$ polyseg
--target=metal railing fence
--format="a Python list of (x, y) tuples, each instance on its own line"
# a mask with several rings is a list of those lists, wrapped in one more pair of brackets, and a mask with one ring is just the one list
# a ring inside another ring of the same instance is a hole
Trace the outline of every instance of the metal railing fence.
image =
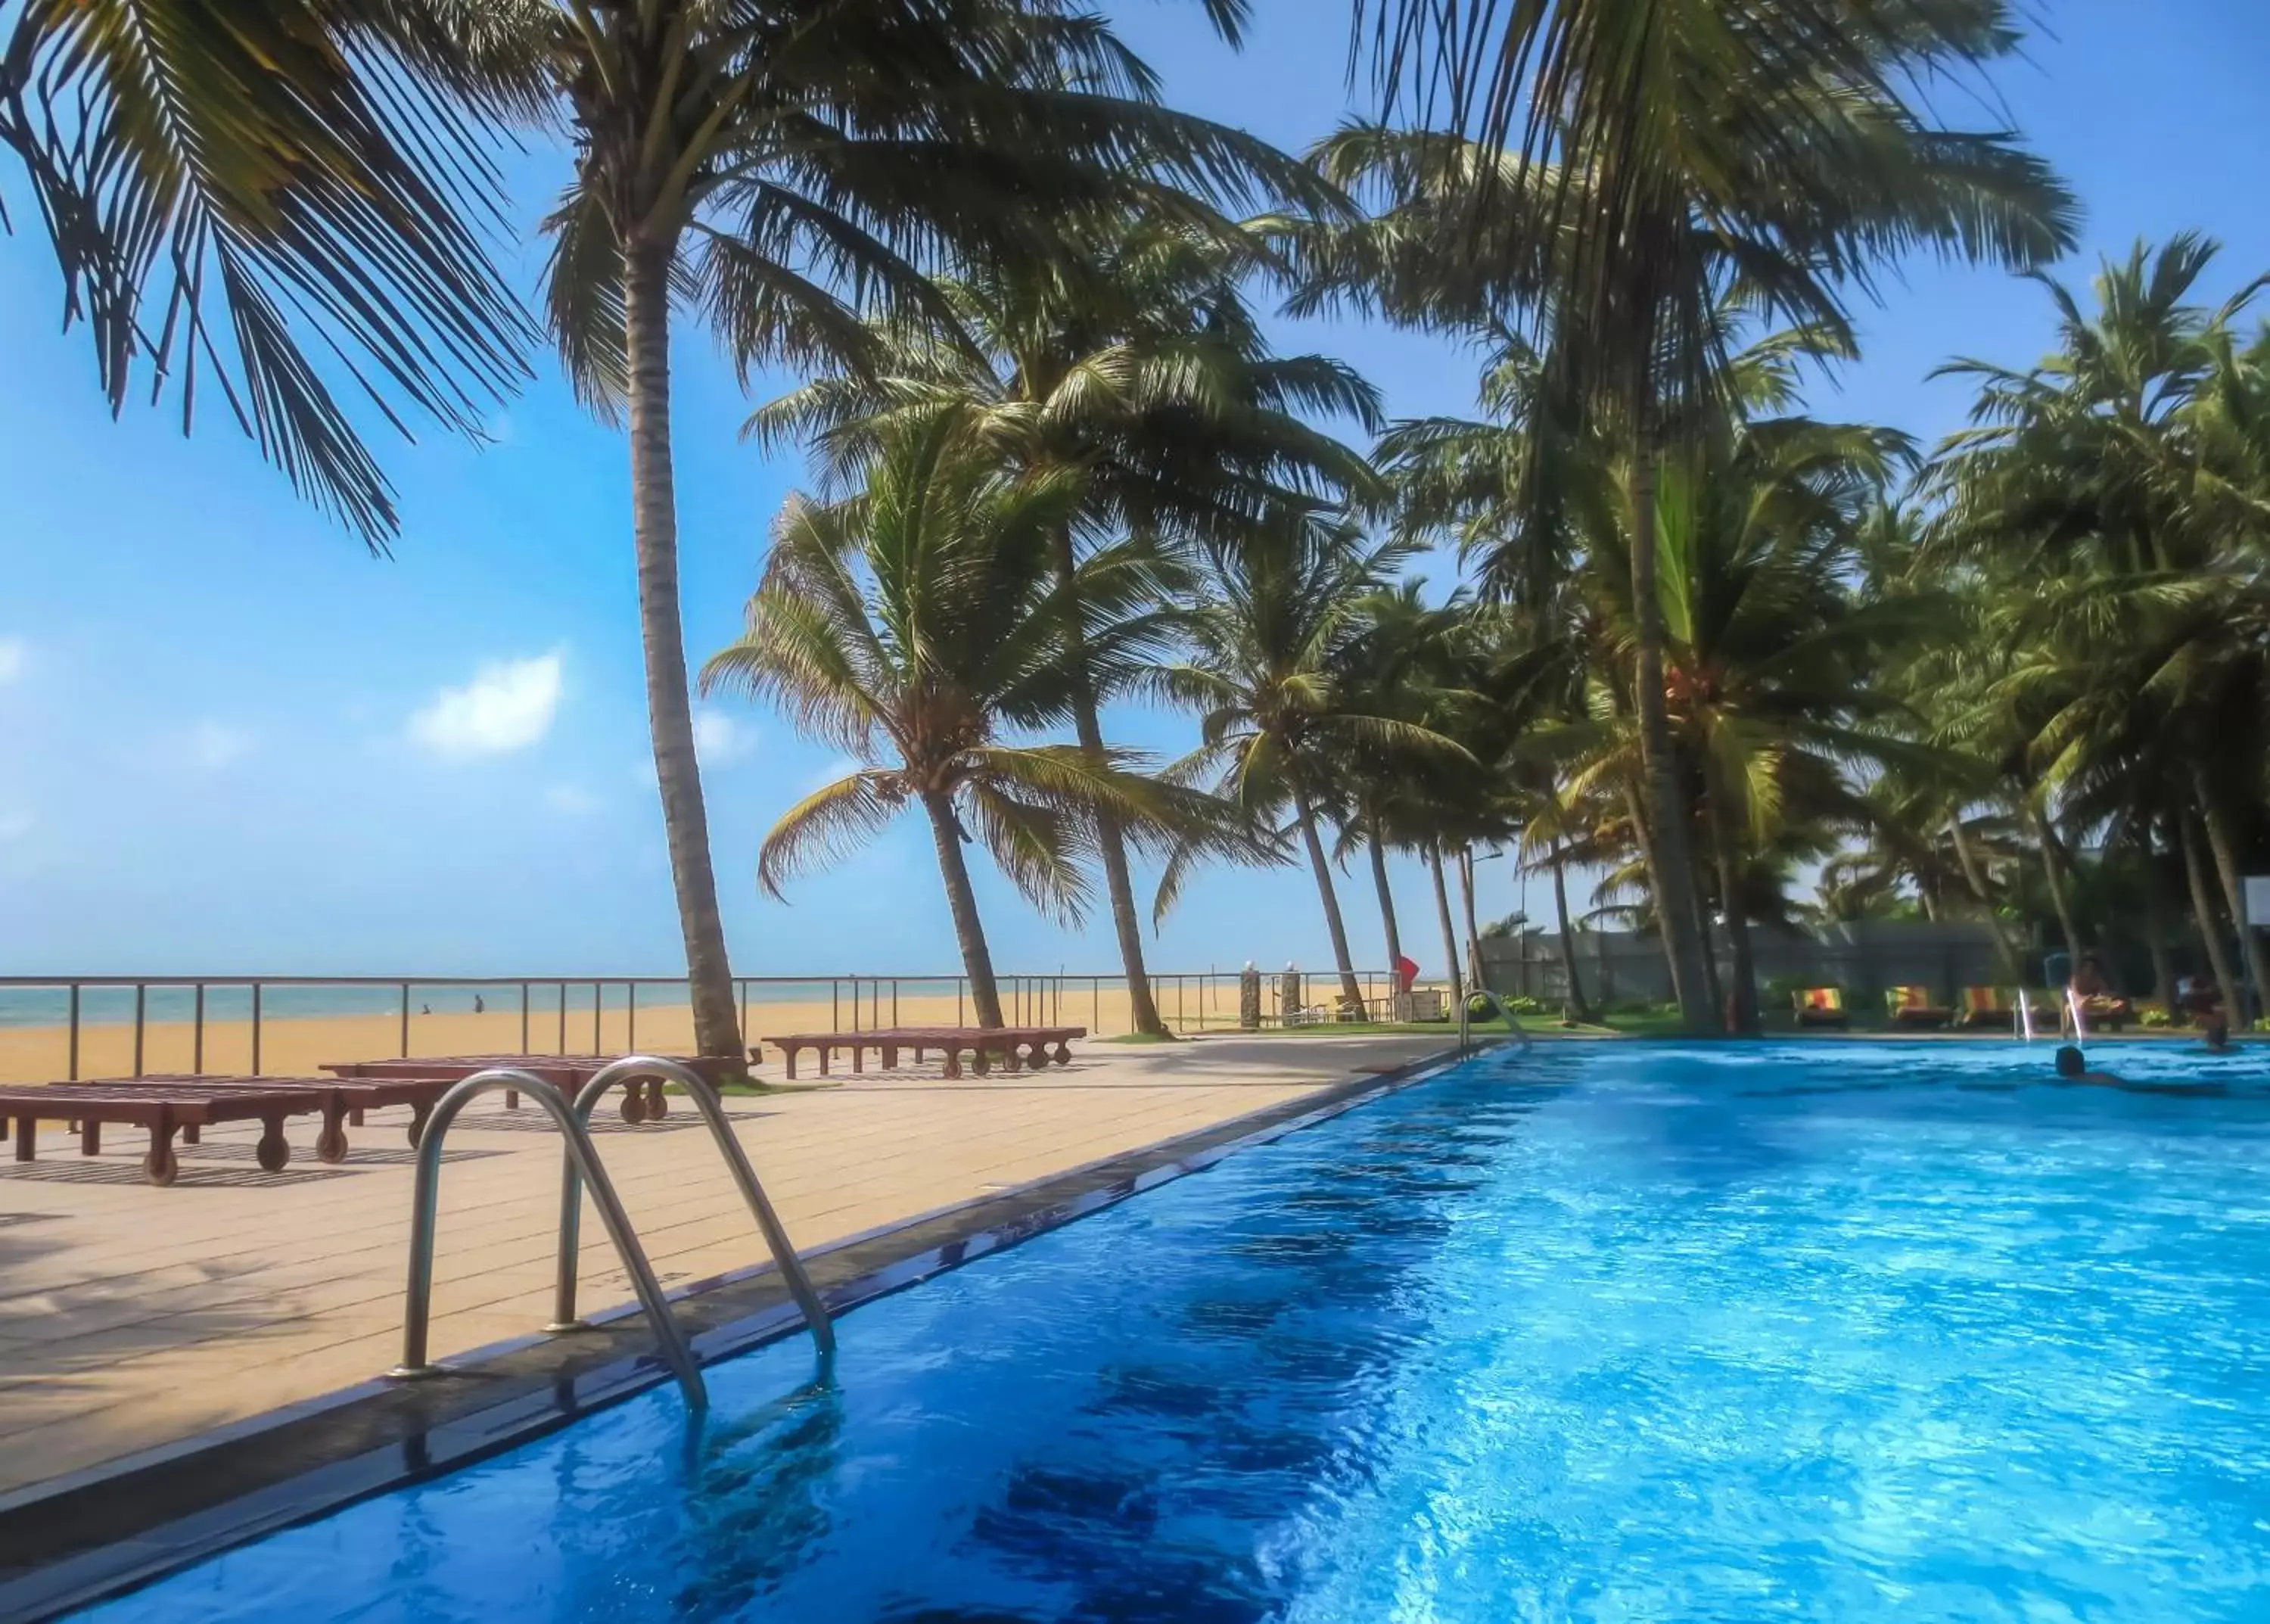
[[(372, 1058), (382, 1043), (397, 1053), (610, 1053), (691, 1044), (691, 1012), (683, 976), (202, 975), (0, 976), (0, 1080), (211, 1071), (256, 1074), (275, 1064), (304, 1071), (324, 1059)], [(860, 974), (820, 976), (740, 976), (734, 982), (742, 1030), (752, 1043), (771, 1030), (857, 1031), (903, 1024), (968, 1024), (976, 1020), (966, 975)], [(1012, 1024), (1082, 1025), (1100, 1037), (1133, 1030), (1125, 976), (1060, 971), (997, 976), (1004, 1016)], [(1164, 1022), (1177, 1034), (1231, 1030), (1238, 1026), (1239, 971), (1153, 972), (1151, 994)], [(1367, 1010), (1379, 1019), (1390, 1013), (1391, 974), (1360, 973)], [(1280, 1025), (1284, 1012), (1282, 972), (1263, 974), (1262, 1021)], [(1329, 1002), (1338, 994), (1335, 971), (1303, 971), (1306, 1002)], [(307, 1046), (321, 1042), (343, 1050), (315, 1056)]]

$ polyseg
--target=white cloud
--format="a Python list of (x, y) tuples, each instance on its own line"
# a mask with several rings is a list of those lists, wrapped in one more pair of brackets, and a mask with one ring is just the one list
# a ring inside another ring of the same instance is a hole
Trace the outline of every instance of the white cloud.
[(829, 761), (800, 786), (798, 792), (799, 799), (865, 768), (866, 763), (849, 756), (839, 756)]
[(190, 765), (207, 773), (221, 770), (250, 754), (256, 744), (249, 733), (207, 719), (197, 723), (186, 737), (183, 753)]
[(695, 710), (693, 716), (693, 733), (699, 760), (705, 768), (721, 766), (751, 753), (758, 741), (755, 730), (721, 711), (705, 708)]
[(11, 682), (20, 675), (28, 663), (28, 644), (21, 637), (0, 637), (0, 683)]
[(431, 704), (411, 717), (408, 730), (414, 741), (443, 756), (464, 757), (508, 753), (540, 741), (552, 725), (561, 693), (561, 656), (556, 652), (520, 660), (492, 663), (480, 667), (469, 685), (441, 690)]
[(544, 798), (548, 806), (565, 815), (579, 817), (590, 815), (600, 810), (602, 804), (597, 797), (578, 785), (561, 783), (547, 787), (544, 792)]

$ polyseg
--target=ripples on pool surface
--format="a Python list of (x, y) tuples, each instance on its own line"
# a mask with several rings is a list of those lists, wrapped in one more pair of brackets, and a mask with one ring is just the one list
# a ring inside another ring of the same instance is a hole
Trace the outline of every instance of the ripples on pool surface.
[(2200, 1100), (2038, 1085), (2048, 1047), (1817, 1045), (1574, 1047), (1488, 1058), (848, 1316), (833, 1383), (815, 1387), (808, 1342), (780, 1345), (711, 1372), (716, 1414), (689, 1464), (674, 1391), (657, 1391), (480, 1467), (247, 1547), (102, 1610), (104, 1619), (898, 1620), (902, 1624), (1007, 1624), (1011, 1620), (1487, 1624), (1519, 1620), (2270, 1620), (2270, 1078), (2255, 1057), (2108, 1048), (2098, 1058), (2137, 1077), (2228, 1079), (2230, 1096)]

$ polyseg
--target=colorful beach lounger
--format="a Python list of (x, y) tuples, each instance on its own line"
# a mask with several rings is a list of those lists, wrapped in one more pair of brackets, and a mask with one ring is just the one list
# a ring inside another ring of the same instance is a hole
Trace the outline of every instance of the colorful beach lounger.
[(1799, 990), (1792, 995), (1797, 1022), (1799, 1027), (1830, 1027), (1842, 1028), (1849, 1025), (1849, 1014), (1844, 1006), (1842, 990), (1835, 986)]
[(1926, 986), (1910, 984), (1888, 988), (1885, 995), (1888, 1015), (1895, 1027), (1928, 1029), (1944, 1027), (1954, 1020), (1954, 1011), (1932, 1002), (1930, 990)]
[(2018, 1013), (2013, 990), (1992, 986), (1970, 986), (1961, 989), (1958, 1022), (1962, 1027), (2013, 1027)]

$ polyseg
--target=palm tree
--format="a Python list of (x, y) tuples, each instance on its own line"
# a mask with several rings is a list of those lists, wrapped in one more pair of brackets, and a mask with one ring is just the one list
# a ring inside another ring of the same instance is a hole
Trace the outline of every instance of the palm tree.
[(100, 384), (116, 413), (146, 378), (153, 397), (174, 385), (187, 431), (200, 394), (219, 390), (237, 422), (300, 492), (381, 552), (397, 527), (392, 489), (358, 431), (348, 403), (365, 397), (398, 429), (412, 412), (476, 434), (496, 398), (518, 384), (532, 328), (490, 261), (488, 235), (503, 203), (487, 131), (532, 109), (524, 99), (468, 70), (456, 34), (481, 15), (450, 0), (343, 6), (323, 0), (264, 0), (256, 6), (197, 0), (161, 8), (9, 0), (0, 4), (0, 147), (15, 154), (58, 263), (65, 323), (86, 323)]
[[(874, 370), (820, 378), (765, 407), (751, 424), (768, 441), (793, 435), (815, 442), (833, 478), (856, 478), (894, 420), (952, 403), (983, 412), (988, 430), (1021, 468), (1079, 471), (1087, 496), (1079, 523), (1061, 529), (1055, 554), (1059, 583), (1072, 591), (1079, 563), (1074, 534), (1141, 533), (1181, 546), (1251, 519), (1262, 501), (1332, 493), (1369, 480), (1363, 457), (1305, 422), (1300, 412), (1348, 416), (1369, 428), (1376, 419), (1372, 390), (1344, 366), (1322, 357), (1272, 357), (1240, 283), (1245, 274), (1267, 268), (1260, 241), (1225, 219), (1191, 223), (1134, 218), (1109, 225), (1075, 259), (1033, 271), (975, 271), (940, 285), (957, 325), (948, 335), (879, 323)], [(1149, 990), (1124, 839), (1108, 808), (1098, 808), (1096, 842), (1138, 1031), (1168, 1035)], [(1076, 736), (1094, 760), (1106, 759), (1098, 708), (1110, 695), (1099, 673), (1089, 673), (1075, 702)], [(1078, 617), (1068, 624), (1068, 657), (1083, 669), (1085, 631)]]
[(1084, 914), (1097, 806), (1140, 836), (1220, 846), (1234, 842), (1235, 818), (1205, 797), (1131, 772), (1125, 753), (1013, 741), (1070, 719), (1083, 675), (1066, 657), (1065, 622), (1087, 613), (1090, 668), (1112, 673), (1159, 660), (1172, 625), (1156, 608), (1156, 558), (1132, 542), (1090, 551), (1067, 591), (1054, 574), (1054, 538), (1086, 500), (1075, 471), (1024, 472), (1002, 462), (967, 413), (949, 410), (901, 420), (879, 452), (862, 491), (829, 504), (794, 498), (782, 514), (745, 636), (707, 663), (703, 688), (734, 690), (775, 703), (805, 732), (854, 753), (864, 765), (791, 806), (765, 838), (759, 858), (760, 883), (775, 897), (796, 874), (863, 843), (913, 802), (926, 816), (980, 1024), (1004, 1024), (996, 978), (961, 847), (978, 839), (1025, 896), (1067, 921)]
[[(1460, 746), (1425, 725), (1356, 708), (1341, 680), (1350, 645), (1365, 634), (1365, 611), (1412, 548), (1402, 542), (1367, 543), (1352, 523), (1332, 515), (1290, 507), (1210, 549), (1205, 573), (1184, 625), (1191, 654), (1161, 676), (1165, 693), (1201, 715), (1201, 744), (1175, 769), (1176, 777), (1213, 777), (1219, 794), (1257, 819), (1287, 814), (1305, 849), (1324, 915), (1344, 1000), (1362, 1001), (1320, 827), (1330, 763), (1367, 745), (1458, 753)], [(1185, 868), (1178, 859), (1162, 882), (1160, 908), (1169, 906)]]
[(1652, 488), (1662, 463), (1726, 393), (1725, 293), (1738, 285), (1787, 323), (1851, 337), (1843, 291), (1877, 263), (1915, 248), (2025, 266), (2053, 258), (2071, 241), (2073, 204), (2043, 167), (2000, 136), (1941, 130), (1912, 102), (1913, 85), (2007, 53), (2018, 38), (1999, 0), (1915, 0), (1894, 8), (1847, 0), (1576, 0), (1502, 10), (1492, 0), (1356, 0), (1359, 37), (1369, 34), (1390, 101), (1421, 85), (1418, 110), (1445, 115), (1454, 134), (1346, 130), (1322, 155), (1328, 175), (1386, 200), (1380, 220), (1311, 249), (1317, 300), (1364, 299), (1399, 318), (1468, 332), (1528, 331), (1549, 366), (1541, 391), (1555, 419), (1608, 438), (1624, 458), (1633, 514), (1634, 695), (1647, 810), (1670, 907), (1666, 927), (1683, 1012), (1691, 1027), (1710, 1024), (1701, 920), (1685, 902), (1694, 887), (1663, 677)]
[[(695, 754), (679, 602), (669, 359), (673, 308), (696, 307), (743, 372), (768, 361), (862, 363), (864, 310), (949, 320), (926, 273), (940, 265), (1048, 263), (1081, 227), (1141, 205), (1174, 217), (1186, 198), (1233, 198), (1252, 176), (1273, 175), (1274, 195), (1318, 201), (1315, 182), (1250, 137), (1161, 108), (1150, 74), (1097, 19), (1058, 0), (393, 0), (351, 7), (286, 0), (249, 8), (203, 0), (168, 8), (167, 28), (115, 26), (108, 9), (20, 0), (0, 68), (0, 138), (23, 159), (64, 269), (69, 310), (90, 313), (107, 389), (122, 400), (137, 360), (212, 355), (205, 301), (220, 298), (236, 339), (240, 414), (295, 481), (380, 542), (394, 523), (386, 485), (308, 358), (330, 348), (367, 357), (392, 389), (460, 427), (478, 424), (481, 394), (512, 380), (521, 321), (460, 219), (497, 207), (483, 132), (512, 120), (566, 128), (575, 174), (551, 219), (545, 312), (578, 397), (629, 430), (634, 544), (650, 730), (701, 1052), (737, 1057), (739, 1042)], [(1234, 39), (1243, 9), (1235, 0), (1203, 0), (1213, 26)], [(166, 293), (166, 317), (152, 344), (141, 299), (153, 281)]]
[[(2060, 822), (2076, 833), (2103, 827), (2141, 847), (2148, 872), (2155, 830), (2187, 844), (2196, 826), (2234, 919), (2243, 916), (2240, 881), (2247, 809), (2262, 804), (2263, 704), (2270, 696), (2270, 663), (2258, 633), (2266, 613), (2260, 540), (2270, 509), (2260, 454), (2259, 372), (2230, 338), (2231, 326), (2264, 282), (2257, 278), (2215, 310), (2192, 302), (2215, 245), (2188, 234), (2101, 266), (2093, 313), (2071, 289), (2041, 277), (2060, 317), (2058, 349), (2027, 372), (1967, 360), (1941, 369), (1979, 380), (1975, 428), (1949, 439), (1934, 473), (1947, 506), (1936, 537), (1946, 555), (1977, 574), (1992, 599), (1981, 629), (2002, 656), (1998, 678), (1974, 702), (2007, 738), (2068, 945), (2080, 947)], [(2246, 931), (2240, 936), (2257, 997), (2270, 1005), (2270, 967)], [(2220, 954), (2216, 930), (2203, 917), (2203, 932)]]

